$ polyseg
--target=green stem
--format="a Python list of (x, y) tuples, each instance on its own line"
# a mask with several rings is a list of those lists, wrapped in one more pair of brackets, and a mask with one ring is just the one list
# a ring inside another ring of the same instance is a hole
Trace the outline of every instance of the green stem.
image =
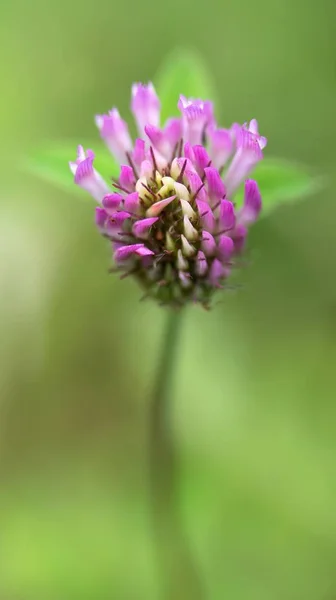
[(176, 473), (176, 458), (170, 420), (171, 405), (170, 401), (175, 367), (177, 358), (179, 337), (181, 332), (181, 323), (185, 311), (176, 312), (171, 311), (168, 317), (153, 395), (151, 409), (151, 424), (150, 434), (151, 440), (150, 453), (151, 497), (157, 546), (156, 551), (159, 560), (165, 590), (164, 599), (169, 600), (203, 600), (204, 596), (198, 574), (193, 562), (191, 553), (184, 535), (178, 508)]

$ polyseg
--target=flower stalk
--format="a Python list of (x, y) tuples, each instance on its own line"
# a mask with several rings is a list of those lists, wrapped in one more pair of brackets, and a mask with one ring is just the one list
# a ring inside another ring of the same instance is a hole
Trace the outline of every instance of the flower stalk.
[(171, 402), (175, 368), (178, 357), (179, 340), (181, 335), (181, 329), (185, 315), (185, 309), (177, 311), (171, 310), (167, 316), (167, 322), (162, 344), (162, 351), (159, 361), (150, 410), (150, 498), (152, 508), (156, 555), (158, 559), (161, 578), (164, 588), (163, 599), (168, 600), (204, 600), (204, 595), (200, 578), (194, 563), (193, 557), (184, 533), (178, 506), (176, 453), (171, 422)]

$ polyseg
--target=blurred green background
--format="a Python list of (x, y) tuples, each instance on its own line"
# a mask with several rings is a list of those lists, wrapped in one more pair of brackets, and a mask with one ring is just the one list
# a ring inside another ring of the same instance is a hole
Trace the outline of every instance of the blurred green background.
[(335, 4), (333, 0), (261, 0), (155, 3), (151, 0), (131, 4), (102, 1), (5, 0), (1, 7), (0, 35), (1, 61), (0, 125), (2, 142), (0, 228), (0, 354), (0, 600), (156, 600), (159, 596), (147, 498), (148, 399), (166, 313), (151, 303), (140, 303), (137, 285), (108, 276), (109, 250), (93, 228), (93, 203), (89, 197), (79, 198), (59, 191), (22, 171), (22, 162), (42, 143), (71, 137), (76, 143), (97, 136), (92, 116), (116, 105), (127, 115), (131, 82), (151, 79), (168, 52), (177, 45), (197, 49), (209, 65), (218, 88), (222, 124), (258, 117), (262, 133), (270, 139), (266, 154), (300, 161), (329, 179), (325, 189), (304, 201), (282, 207), (254, 227), (250, 237), (250, 265), (239, 274), (241, 289), (226, 295), (210, 314), (192, 307), (186, 315), (171, 413), (180, 457), (180, 503), (185, 525), (210, 600), (331, 600), (336, 597), (336, 469), (336, 388), (335, 173)]

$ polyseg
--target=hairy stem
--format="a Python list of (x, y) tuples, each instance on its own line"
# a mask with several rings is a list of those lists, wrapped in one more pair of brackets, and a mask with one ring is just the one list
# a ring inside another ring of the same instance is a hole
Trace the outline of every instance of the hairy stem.
[(170, 419), (171, 403), (171, 394), (175, 367), (178, 355), (178, 345), (184, 311), (177, 312), (171, 311), (167, 318), (166, 330), (163, 339), (162, 351), (159, 361), (157, 376), (154, 388), (151, 408), (150, 439), (151, 437), (150, 456), (151, 496), (155, 530), (156, 550), (165, 591), (164, 600), (203, 600), (204, 596), (200, 580), (184, 535), (178, 508), (176, 473), (176, 459)]

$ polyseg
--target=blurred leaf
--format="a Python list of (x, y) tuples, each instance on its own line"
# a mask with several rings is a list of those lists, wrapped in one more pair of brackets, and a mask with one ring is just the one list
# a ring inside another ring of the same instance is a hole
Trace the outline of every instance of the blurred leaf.
[(316, 191), (322, 184), (321, 178), (315, 177), (304, 167), (285, 160), (279, 159), (268, 158), (259, 163), (252, 175), (253, 178), (257, 181), (261, 191), (263, 203), (263, 207), (262, 216), (266, 216), (274, 209), (284, 202), (288, 202), (302, 198)]
[(180, 94), (190, 97), (215, 100), (216, 96), (215, 87), (206, 64), (198, 54), (189, 50), (181, 49), (175, 49), (164, 62), (155, 79), (156, 88), (162, 104), (162, 117), (163, 121), (170, 116), (174, 116), (179, 114), (177, 105)]
[[(33, 156), (26, 160), (26, 170), (36, 175), (40, 178), (58, 187), (74, 193), (82, 193), (82, 191), (78, 186), (74, 185), (73, 176), (69, 168), (69, 161), (75, 159), (76, 155), (77, 142), (70, 140), (58, 142), (40, 147)], [(109, 152), (105, 147), (100, 146), (96, 154), (94, 165), (97, 170), (107, 181), (113, 176), (118, 176), (119, 167)], [(97, 147), (97, 142), (90, 142), (83, 144), (84, 148), (93, 148)]]

